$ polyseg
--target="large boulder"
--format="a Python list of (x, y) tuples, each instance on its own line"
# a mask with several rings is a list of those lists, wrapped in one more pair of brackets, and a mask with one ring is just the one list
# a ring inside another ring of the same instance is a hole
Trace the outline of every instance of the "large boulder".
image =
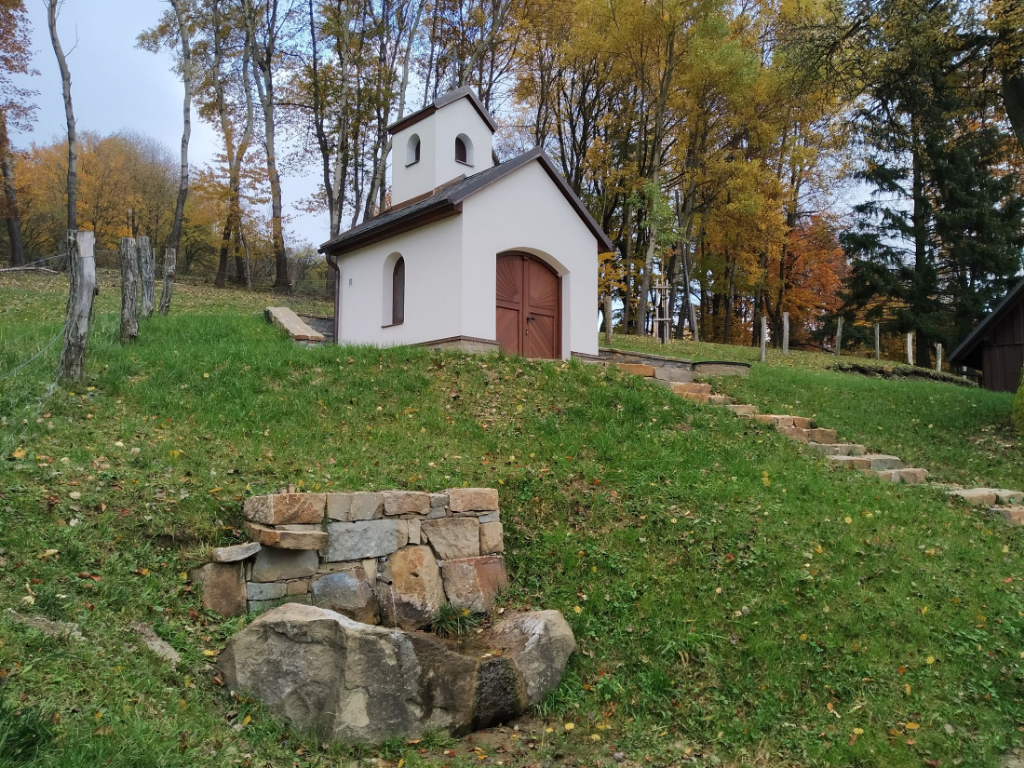
[(444, 730), (456, 735), (513, 719), (557, 686), (575, 644), (567, 623), (557, 611), (517, 614), (473, 639), (470, 648), (460, 649), (458, 644), (429, 634), (362, 624), (322, 607), (288, 604), (262, 615), (230, 639), (218, 663), (232, 690), (245, 691), (265, 703), (269, 709), (298, 730), (315, 731), (323, 738), (355, 743), (376, 743), (393, 736), (416, 737), (429, 730)]

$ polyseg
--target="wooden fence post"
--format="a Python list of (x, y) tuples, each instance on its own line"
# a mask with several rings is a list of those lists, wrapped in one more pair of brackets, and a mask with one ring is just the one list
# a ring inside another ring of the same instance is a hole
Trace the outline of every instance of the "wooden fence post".
[(835, 356), (840, 356), (841, 354), (842, 335), (843, 327), (843, 317), (839, 316), (837, 323), (836, 342)]
[(875, 360), (880, 359), (880, 324), (875, 322), (874, 327), (875, 349)]
[(907, 349), (907, 361), (908, 365), (913, 365), (913, 332), (908, 332), (907, 335), (906, 345)]
[(941, 373), (942, 369), (942, 363), (943, 347), (941, 343), (936, 343), (936, 371)]
[(766, 363), (767, 323), (767, 319), (763, 314), (761, 317), (761, 328), (760, 351), (760, 360), (762, 363)]
[(152, 316), (155, 304), (155, 269), (154, 256), (148, 236), (138, 237), (137, 243), (139, 255), (139, 268), (142, 292), (141, 311), (141, 316), (148, 318)]
[(789, 352), (790, 317), (789, 312), (783, 312), (783, 335), (782, 346), (783, 354), (788, 356)]
[(69, 239), (73, 240), (69, 251), (70, 289), (59, 374), (61, 381), (79, 381), (85, 376), (85, 360), (93, 301), (96, 290), (96, 269), (94, 255), (95, 234), (91, 231), (69, 231)]
[(135, 239), (128, 237), (123, 237), (120, 244), (120, 253), (122, 288), (120, 338), (122, 344), (131, 343), (138, 337), (138, 306), (139, 280)]
[[(160, 314), (166, 316), (169, 312), (170, 305), (173, 289), (174, 280), (176, 272), (176, 249), (172, 248), (165, 248), (164, 259), (164, 272), (161, 296), (159, 307)], [(333, 275), (333, 269), (329, 272)]]

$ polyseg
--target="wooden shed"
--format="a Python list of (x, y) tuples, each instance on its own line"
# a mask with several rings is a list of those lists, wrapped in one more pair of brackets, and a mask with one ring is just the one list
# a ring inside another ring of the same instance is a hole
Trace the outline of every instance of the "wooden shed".
[(988, 390), (1014, 392), (1020, 384), (1024, 365), (1024, 279), (1009, 292), (1003, 300), (966, 338), (952, 354), (949, 361), (952, 366), (965, 366), (982, 370), (982, 384)]

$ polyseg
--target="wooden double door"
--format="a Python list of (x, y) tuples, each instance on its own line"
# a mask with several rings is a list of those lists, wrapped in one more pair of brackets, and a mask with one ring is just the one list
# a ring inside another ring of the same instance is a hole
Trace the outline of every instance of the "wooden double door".
[(503, 352), (531, 358), (557, 359), (561, 357), (561, 278), (546, 264), (532, 255), (518, 252), (498, 254), (496, 276), (496, 331), (498, 344)]

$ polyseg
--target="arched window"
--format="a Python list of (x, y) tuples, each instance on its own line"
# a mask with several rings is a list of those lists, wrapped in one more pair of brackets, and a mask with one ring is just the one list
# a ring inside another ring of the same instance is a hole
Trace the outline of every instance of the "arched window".
[(406, 166), (411, 165), (419, 162), (421, 154), (421, 143), (418, 134), (413, 134), (410, 138), (407, 145), (407, 151)]
[(392, 314), (391, 323), (394, 324), (404, 323), (405, 274), (405, 267), (404, 258), (400, 257), (395, 264), (392, 277)]
[(464, 134), (459, 134), (455, 140), (455, 161), (472, 166), (473, 164), (473, 146), (471, 140)]

